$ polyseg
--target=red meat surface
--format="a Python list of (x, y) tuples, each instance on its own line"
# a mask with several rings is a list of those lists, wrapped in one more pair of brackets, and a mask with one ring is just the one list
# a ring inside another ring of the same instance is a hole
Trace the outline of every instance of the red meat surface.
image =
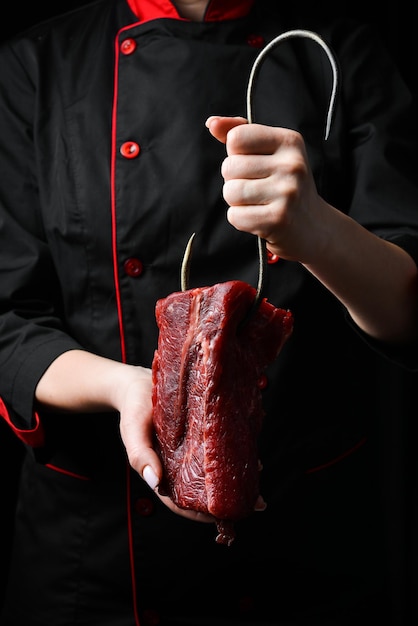
[(159, 338), (152, 365), (153, 387), (153, 415), (157, 447), (164, 469), (164, 476), (159, 488), (161, 494), (170, 496), (179, 507), (208, 513), (215, 517), (218, 530), (217, 542), (230, 544), (235, 537), (234, 522), (252, 513), (259, 494), (259, 479), (260, 471), (257, 441), (264, 415), (260, 385), (265, 369), (277, 356), (293, 329), (292, 312), (275, 307), (263, 299), (254, 314), (242, 323), (254, 301), (256, 290), (243, 281), (230, 281), (211, 286), (173, 293), (156, 303), (156, 318), (159, 329)]

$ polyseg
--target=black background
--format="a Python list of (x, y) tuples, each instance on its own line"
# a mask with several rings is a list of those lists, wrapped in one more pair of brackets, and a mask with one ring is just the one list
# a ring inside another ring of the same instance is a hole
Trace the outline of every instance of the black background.
[[(417, 399), (418, 379), (416, 374), (407, 373), (389, 365), (381, 373), (383, 441), (382, 476), (382, 490), (388, 505), (387, 522), (393, 574), (393, 593), (397, 616), (393, 621), (398, 625), (418, 624), (418, 578), (417, 557), (418, 533), (417, 494), (418, 441), (414, 436), (418, 404)], [(373, 25), (378, 30), (418, 103), (418, 71), (416, 59), (416, 51), (418, 35), (418, 3), (396, 0), (377, 3), (366, 0), (343, 1), (316, 0), (275, 0), (279, 2), (293, 2), (311, 10), (326, 11), (338, 17), (346, 16)], [(4, 422), (0, 418), (0, 515), (2, 519), (2, 532), (0, 546), (0, 603), (12, 527), (12, 514), (15, 489), (22, 449)], [(35, 23), (85, 4), (88, 0), (62, 0), (54, 5), (38, 4), (23, 0), (12, 7), (13, 13), (6, 18), (4, 5), (0, 29), (0, 39), (5, 39)]]

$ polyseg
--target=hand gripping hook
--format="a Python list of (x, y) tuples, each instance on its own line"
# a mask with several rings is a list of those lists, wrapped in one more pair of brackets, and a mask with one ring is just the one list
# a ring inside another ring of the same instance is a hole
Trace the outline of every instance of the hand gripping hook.
[[(333, 83), (329, 103), (326, 121), (324, 139), (327, 140), (330, 132), (337, 91), (338, 81), (338, 74), (336, 61), (330, 49), (323, 39), (316, 33), (312, 31), (300, 29), (296, 29), (287, 31), (276, 37), (271, 41), (267, 45), (256, 58), (250, 73), (247, 89), (247, 117), (248, 123), (253, 123), (253, 114), (252, 116), (254, 86), (263, 60), (270, 51), (284, 41), (293, 38), (299, 37), (312, 40), (321, 46), (325, 52), (330, 63), (333, 77)], [(263, 297), (264, 281), (266, 271), (267, 259), (266, 241), (257, 235), (258, 252), (259, 256), (259, 273), (257, 289), (255, 298), (250, 310), (244, 321), (248, 320), (257, 309)], [(189, 280), (191, 253), (195, 233), (193, 233), (190, 238), (187, 244), (184, 255), (181, 270), (181, 290), (186, 291), (189, 287)]]

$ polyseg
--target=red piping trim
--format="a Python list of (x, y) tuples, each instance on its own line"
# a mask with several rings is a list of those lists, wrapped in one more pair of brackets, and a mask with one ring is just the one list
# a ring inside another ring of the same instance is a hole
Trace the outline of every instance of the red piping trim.
[(20, 429), (14, 425), (7, 408), (2, 399), (0, 397), (0, 415), (10, 427), (16, 436), (25, 444), (33, 448), (40, 447), (44, 444), (45, 439), (43, 426), (40, 420), (38, 413), (34, 412), (35, 427), (28, 429)]
[(129, 6), (133, 13), (142, 21), (147, 21), (160, 18), (166, 18), (181, 19), (175, 7), (170, 0), (127, 0)]
[[(118, 318), (121, 350), (121, 358), (122, 362), (126, 363), (126, 347), (122, 314), (122, 307), (118, 266), (117, 230), (116, 207), (116, 151), (117, 149), (116, 140), (118, 89), (119, 33), (130, 27), (129, 26), (120, 30), (115, 40), (114, 94), (112, 108), (111, 154), (111, 213), (112, 235), (112, 247), (113, 269)], [(130, 498), (131, 485), (130, 476), (129, 464), (127, 464), (127, 477), (126, 481), (127, 493), (127, 517), (129, 552), (132, 592), (133, 611), (136, 626), (141, 626), (138, 614), (138, 610), (136, 594), (136, 581), (133, 545), (132, 524)]]
[(322, 470), (335, 464), (353, 453), (366, 443), (367, 439), (366, 437), (363, 437), (357, 444), (337, 457), (323, 464), (313, 468), (308, 469), (305, 473), (310, 474)]
[(116, 150), (116, 129), (117, 107), (118, 85), (118, 70), (119, 48), (119, 33), (115, 41), (115, 56), (114, 79), (114, 91), (112, 115), (111, 148), (111, 170), (110, 174), (111, 180), (111, 213), (112, 235), (112, 246), (113, 268), (115, 288), (115, 292), (117, 308), (121, 349), (121, 360), (126, 363), (126, 348), (123, 328), (122, 311), (118, 265), (117, 234), (116, 209)]
[(49, 464), (45, 464), (45, 466), (52, 470), (56, 471), (58, 472), (81, 480), (88, 481), (90, 480), (90, 478), (70, 471), (48, 463)]

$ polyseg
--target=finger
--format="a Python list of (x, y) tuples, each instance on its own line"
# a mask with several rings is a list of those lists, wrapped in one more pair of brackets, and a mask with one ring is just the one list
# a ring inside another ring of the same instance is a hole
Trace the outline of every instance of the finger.
[(209, 523), (215, 523), (215, 518), (209, 514), (207, 514), (197, 511), (185, 509), (179, 507), (167, 496), (160, 495), (157, 490), (157, 494), (161, 501), (173, 512), (181, 516), (191, 520), (200, 522)]
[(244, 207), (229, 207), (227, 213), (227, 220), (236, 230), (249, 233), (269, 241), (272, 236), (273, 231), (268, 207), (267, 206), (264, 213), (261, 212), (259, 206), (253, 206), (249, 205)]
[(270, 157), (262, 155), (252, 155), (234, 154), (234, 155), (226, 157), (221, 166), (221, 172), (225, 181), (232, 179), (265, 179), (271, 175), (273, 165)]
[(225, 181), (223, 188), (223, 196), (228, 205), (242, 207), (250, 205), (264, 207), (271, 203), (274, 196), (269, 186), (264, 184), (262, 179), (234, 179)]
[(249, 155), (268, 155), (281, 154), (283, 160), (290, 158), (293, 153), (306, 155), (305, 154), (302, 136), (298, 132), (288, 129), (280, 127), (274, 127), (252, 123), (250, 124), (236, 125), (229, 130), (226, 141), (227, 153), (230, 155), (238, 154)]
[(153, 449), (151, 444), (147, 445), (145, 441), (142, 444), (134, 445), (125, 444), (129, 463), (134, 470), (147, 482), (151, 489), (155, 490), (159, 483), (162, 477), (162, 468), (160, 460), (157, 454)]
[(124, 412), (121, 417), (120, 428), (122, 439), (125, 446), (129, 463), (146, 481), (153, 490), (158, 484), (162, 475), (162, 468), (160, 460), (153, 447), (153, 430), (151, 406), (147, 403), (141, 408), (139, 404), (129, 406)]
[(237, 117), (211, 116), (206, 120), (205, 124), (213, 136), (221, 142), (226, 144), (227, 135), (230, 130), (235, 127), (239, 125), (247, 124), (247, 120), (242, 117)]

